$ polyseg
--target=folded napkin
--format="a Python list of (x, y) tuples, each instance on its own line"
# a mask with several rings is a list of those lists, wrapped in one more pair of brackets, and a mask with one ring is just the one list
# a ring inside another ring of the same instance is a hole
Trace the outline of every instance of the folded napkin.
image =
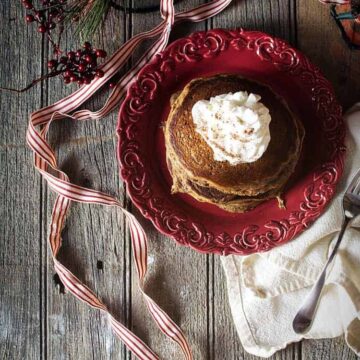
[(292, 320), (322, 269), (335, 242), (334, 240), (340, 230), (342, 218), (341, 205), (342, 196), (353, 175), (360, 166), (360, 102), (345, 117), (348, 127), (345, 171), (336, 196), (324, 214), (307, 230), (291, 242), (267, 252), (248, 256), (234, 256), (222, 257), (222, 264), (226, 274), (229, 300), (234, 321), (242, 344), (246, 351), (257, 356), (268, 357), (277, 351), (286, 347), (289, 343), (298, 341), (304, 338), (330, 338), (345, 334), (345, 339), (348, 345), (356, 354), (360, 355), (360, 219), (356, 219), (347, 230), (326, 282), (314, 322), (310, 331), (304, 335), (297, 335), (292, 328)]

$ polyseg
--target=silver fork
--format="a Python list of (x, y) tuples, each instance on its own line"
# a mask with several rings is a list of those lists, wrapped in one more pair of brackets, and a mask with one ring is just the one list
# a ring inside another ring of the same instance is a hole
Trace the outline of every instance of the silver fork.
[(308, 331), (312, 324), (319, 300), (325, 281), (328, 267), (333, 260), (341, 243), (344, 233), (350, 221), (358, 215), (360, 214), (360, 169), (358, 171), (347, 188), (343, 198), (343, 219), (342, 226), (333, 250), (319, 277), (299, 310), (293, 320), (293, 328), (295, 332), (300, 334)]

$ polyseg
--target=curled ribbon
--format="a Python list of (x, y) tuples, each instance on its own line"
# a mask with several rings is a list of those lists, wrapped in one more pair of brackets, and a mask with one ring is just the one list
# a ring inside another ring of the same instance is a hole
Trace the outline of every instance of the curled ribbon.
[[(55, 269), (67, 290), (79, 299), (91, 306), (106, 313), (114, 332), (137, 358), (143, 360), (159, 360), (158, 356), (140, 339), (112, 316), (102, 301), (57, 259), (61, 244), (61, 232), (64, 225), (67, 212), (72, 201), (99, 204), (119, 207), (127, 219), (131, 235), (132, 247), (139, 283), (139, 288), (145, 300), (148, 309), (160, 330), (180, 345), (186, 360), (193, 359), (189, 344), (182, 331), (160, 307), (144, 292), (144, 280), (147, 270), (147, 236), (137, 219), (125, 209), (121, 205), (117, 199), (102, 192), (75, 185), (71, 183), (68, 177), (58, 166), (54, 151), (47, 141), (47, 137), (50, 125), (53, 121), (68, 118), (79, 120), (99, 119), (118, 107), (121, 100), (125, 94), (130, 83), (136, 76), (142, 67), (151, 60), (153, 56), (164, 49), (168, 43), (170, 32), (174, 24), (184, 21), (198, 22), (209, 18), (220, 12), (230, 4), (231, 0), (214, 0), (190, 10), (175, 14), (173, 0), (161, 0), (160, 7), (163, 21), (152, 30), (138, 34), (119, 48), (102, 67), (105, 77), (94, 80), (90, 85), (84, 86), (65, 98), (49, 106), (43, 108), (31, 114), (29, 125), (26, 136), (27, 142), (34, 153), (34, 162), (36, 168), (44, 178), (51, 189), (58, 194), (53, 208), (50, 226), (49, 242)], [(78, 107), (86, 101), (123, 67), (137, 46), (144, 40), (158, 37), (154, 44), (147, 50), (139, 60), (119, 81), (101, 109), (93, 112), (86, 109), (75, 111)]]

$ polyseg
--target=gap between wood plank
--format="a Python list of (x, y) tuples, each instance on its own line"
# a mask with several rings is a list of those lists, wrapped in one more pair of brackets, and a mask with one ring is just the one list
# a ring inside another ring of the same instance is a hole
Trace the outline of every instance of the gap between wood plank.
[[(44, 223), (47, 224), (47, 217), (46, 213), (48, 193), (46, 184), (44, 187), (44, 180), (41, 178), (39, 188), (39, 211), (40, 217), (39, 225), (40, 229), (39, 233), (40, 251), (40, 310), (40, 354), (41, 360), (48, 358), (47, 340), (48, 338), (47, 315), (48, 304), (47, 300), (47, 242), (46, 233), (44, 230)], [(48, 86), (49, 80), (48, 78), (40, 89), (40, 99), (41, 107), (44, 107), (48, 102)], [(41, 76), (44, 76), (45, 71), (44, 70), (46, 62), (45, 60), (45, 53), (47, 56), (49, 49), (49, 43), (45, 48), (45, 38), (42, 39), (41, 54)], [(36, 171), (35, 176), (40, 176)], [(45, 96), (45, 88), (46, 90), (46, 96)]]

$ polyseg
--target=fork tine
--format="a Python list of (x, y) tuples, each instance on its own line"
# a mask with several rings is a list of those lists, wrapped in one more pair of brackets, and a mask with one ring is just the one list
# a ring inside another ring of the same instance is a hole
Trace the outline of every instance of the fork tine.
[(353, 192), (355, 195), (359, 195), (360, 189), (360, 178), (356, 186), (353, 191)]
[(351, 182), (346, 190), (346, 193), (350, 193), (354, 192), (357, 187), (359, 186), (360, 182), (360, 169), (359, 169), (354, 176)]

